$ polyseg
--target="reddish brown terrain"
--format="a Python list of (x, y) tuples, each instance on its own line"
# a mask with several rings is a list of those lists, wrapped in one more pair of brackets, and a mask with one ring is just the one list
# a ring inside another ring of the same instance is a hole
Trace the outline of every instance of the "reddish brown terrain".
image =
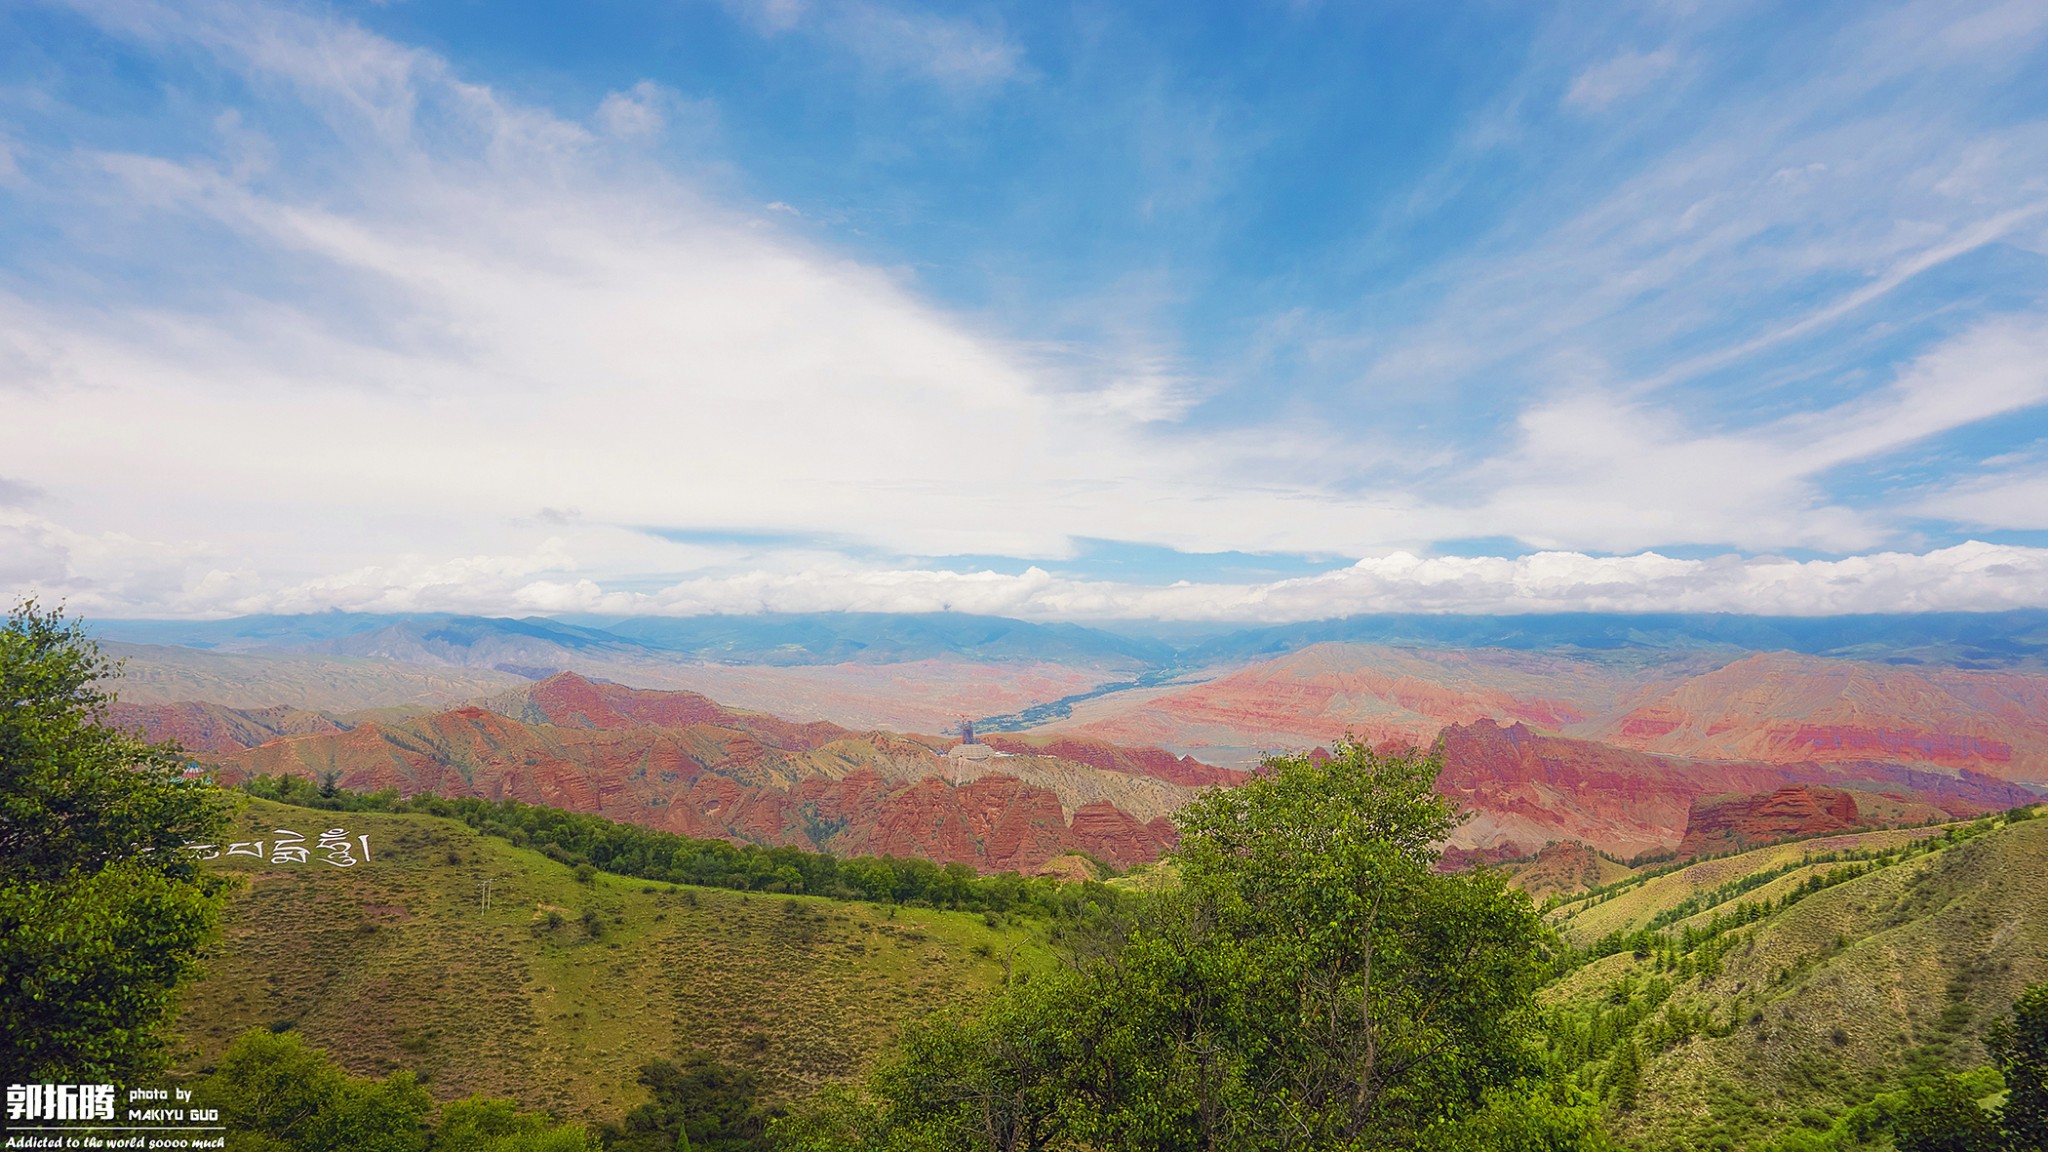
[[(1473, 813), (1450, 845), (1457, 860), (1523, 857), (1554, 841), (1579, 840), (1618, 857), (1678, 848), (1697, 800), (1809, 783), (1852, 793), (1864, 823), (1898, 824), (2007, 807), (2031, 798), (2018, 784), (2048, 784), (2048, 675), (1969, 671), (1790, 655), (1548, 653), (1324, 643), (1202, 682), (1122, 692), (1078, 703), (1069, 719), (1051, 727), (984, 737), (1001, 756), (965, 762), (940, 755), (951, 741), (829, 723), (785, 720), (689, 692), (636, 690), (568, 674), (520, 684), (477, 707), (422, 713), (342, 714), (289, 709), (241, 711), (191, 703), (120, 709), (115, 718), (215, 756), (227, 771), (339, 772), (350, 787), (432, 788), (553, 803), (680, 831), (843, 852), (892, 851), (994, 867), (1030, 867), (1071, 848), (1123, 863), (1150, 858), (1164, 838), (1162, 818), (1199, 788), (1236, 782), (1262, 753), (1328, 745), (1348, 732), (1376, 746), (1446, 742), (1442, 788)], [(767, 671), (734, 666), (719, 673), (737, 686), (755, 676), (769, 694), (792, 693), (791, 715), (830, 715), (797, 705), (819, 677), (846, 679), (828, 695), (842, 704), (866, 691), (901, 700), (923, 693), (922, 714), (975, 715), (958, 668), (927, 661), (928, 683), (895, 664)], [(1027, 694), (1068, 691), (1094, 681), (1080, 674), (1034, 678)], [(1019, 686), (1006, 680), (984, 703), (1011, 702)]]
[(1883, 763), (1950, 771), (1966, 769), (2015, 781), (2048, 784), (2048, 674), (1937, 669), (1781, 653), (1741, 657), (1665, 656), (1631, 662), (1483, 649), (1453, 650), (1324, 643), (1200, 683), (1110, 696), (1084, 703), (1058, 730), (1123, 743), (1140, 743), (1193, 752), (1212, 762), (1243, 763), (1266, 751), (1311, 748), (1350, 733), (1374, 745), (1395, 740), (1426, 744), (1447, 727), (1486, 718), (1634, 750), (1712, 761), (1780, 763)]
[(241, 710), (204, 702), (188, 701), (154, 705), (133, 704), (119, 700), (109, 710), (107, 720), (120, 729), (140, 731), (152, 742), (174, 741), (189, 752), (228, 753), (286, 736), (343, 732), (345, 726), (323, 712), (287, 707)]
[[(1967, 772), (1952, 775), (1893, 765), (1696, 760), (1647, 754), (1582, 740), (1544, 734), (1519, 723), (1506, 727), (1484, 720), (1443, 730), (1444, 767), (1438, 789), (1475, 815), (1454, 833), (1453, 845), (1523, 855), (1553, 840), (1577, 839), (1621, 857), (1674, 848), (1689, 836), (1701, 797), (1769, 793), (1795, 783), (1827, 784), (1864, 803), (1865, 823), (1898, 824), (1972, 816), (2028, 802), (2033, 794), (1995, 778)], [(1772, 839), (1801, 835), (1796, 828)]]
[(1011, 755), (966, 764), (941, 756), (945, 741), (797, 722), (728, 708), (695, 693), (650, 691), (597, 683), (567, 672), (475, 706), (391, 721), (322, 717), (322, 730), (277, 736), (256, 714), (172, 704), (127, 710), (123, 717), (154, 738), (202, 727), (218, 775), (231, 783), (255, 774), (334, 775), (345, 788), (505, 798), (587, 812), (694, 836), (797, 846), (844, 855), (886, 854), (968, 864), (984, 871), (1029, 870), (1067, 852), (1085, 852), (1120, 866), (1154, 860), (1174, 839), (1165, 814), (1193, 794), (1185, 784), (1148, 773), (1148, 766), (1184, 779), (1217, 771), (1155, 750), (1116, 749), (1070, 737), (1060, 752)]
[(982, 741), (1001, 751), (1017, 755), (1046, 756), (1088, 764), (1105, 770), (1151, 776), (1194, 787), (1240, 783), (1250, 775), (1248, 771), (1222, 768), (1200, 762), (1191, 756), (1176, 757), (1162, 749), (1153, 747), (1131, 747), (1057, 734), (998, 733), (985, 736)]
[(1761, 795), (1704, 798), (1695, 801), (1678, 855), (1682, 858), (1754, 848), (1778, 841), (1824, 835), (1853, 829), (1865, 824), (1855, 796), (1845, 790), (1807, 785), (1792, 785)]
[(1674, 849), (1684, 837), (1692, 804), (1702, 796), (1767, 793), (1792, 783), (1820, 784), (1854, 792), (1866, 822), (1903, 824), (2025, 803), (2031, 793), (2010, 783), (2048, 784), (2048, 675), (1930, 669), (1778, 653), (1745, 657), (1688, 655), (1630, 659), (1485, 650), (1426, 649), (1324, 643), (1204, 682), (1088, 701), (1056, 729), (1064, 734), (1162, 746), (1228, 765), (1244, 765), (1263, 752), (1325, 746), (1348, 733), (1376, 746), (1446, 742), (1442, 788), (1475, 814), (1451, 842), (1459, 859), (1526, 855), (1551, 841), (1577, 839), (1619, 856)]
[(2048, 677), (2027, 673), (1933, 670), (1777, 653), (1749, 656), (1687, 681), (1588, 730), (1585, 734), (1627, 748), (1712, 759), (1749, 759), (1776, 762), (1882, 762), (1970, 770), (2017, 781), (2048, 782)]
[(1108, 697), (1082, 704), (1058, 730), (1118, 743), (1153, 745), (1195, 753), (1213, 762), (1247, 765), (1264, 753), (1326, 745), (1348, 733), (1374, 746), (1389, 742), (1428, 744), (1443, 727), (1486, 719), (1558, 731), (1631, 705), (1647, 688), (1677, 682), (1693, 664), (1684, 662), (1645, 674), (1643, 669), (1610, 667), (1579, 659), (1519, 652), (1408, 648), (1324, 642), (1202, 683)]
[(1445, 768), (1437, 783), (1441, 792), (1476, 815), (1458, 830), (1453, 843), (1478, 848), (1509, 847), (1513, 856), (1535, 851), (1551, 840), (1578, 839), (1624, 857), (1674, 847), (1684, 835), (1693, 799), (1703, 794), (1770, 790), (1793, 778), (1783, 766), (1754, 763), (1709, 764), (1653, 755), (1542, 733), (1520, 722), (1503, 727), (1488, 719), (1443, 730)]

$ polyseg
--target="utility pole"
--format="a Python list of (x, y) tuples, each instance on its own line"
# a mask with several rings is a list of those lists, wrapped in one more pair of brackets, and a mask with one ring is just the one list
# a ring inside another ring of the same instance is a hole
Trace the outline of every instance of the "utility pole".
[(480, 915), (488, 911), (491, 905), (491, 895), (492, 881), (487, 879), (479, 882), (480, 895), (479, 900), (479, 911)]

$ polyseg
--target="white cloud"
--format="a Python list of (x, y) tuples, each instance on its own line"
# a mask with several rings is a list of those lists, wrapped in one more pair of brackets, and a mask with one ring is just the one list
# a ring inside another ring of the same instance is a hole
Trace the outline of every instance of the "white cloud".
[(642, 80), (626, 91), (609, 93), (600, 104), (597, 113), (598, 122), (609, 135), (627, 139), (648, 137), (658, 134), (666, 124), (663, 106), (669, 98), (667, 93), (652, 81)]
[(1914, 503), (1910, 510), (1919, 515), (1957, 521), (1981, 528), (2034, 531), (2048, 530), (2048, 469), (2038, 464), (1957, 482)]
[[(1177, 547), (1356, 550), (1423, 538), (1434, 523), (1399, 499), (1348, 502), (1313, 487), (1280, 492), (1252, 483), (1270, 450), (1258, 431), (1163, 441), (1148, 429), (1184, 404), (1177, 380), (1157, 375), (1044, 385), (1032, 355), (943, 315), (890, 275), (823, 253), (623, 158), (591, 134), (460, 80), (437, 58), (312, 18), (255, 9), (245, 22), (213, 8), (173, 21), (148, 4), (96, 8), (114, 28), (168, 50), (198, 46), (268, 91), (285, 84), (334, 131), (316, 169), (333, 175), (297, 188), (289, 176), (309, 161), (300, 135), (266, 180), (208, 156), (93, 155), (73, 169), (102, 181), (78, 189), (79, 212), (118, 200), (141, 241), (202, 230), (232, 268), (261, 268), (286, 289), (261, 293), (203, 267), (156, 269), (168, 287), (154, 304), (119, 308), (0, 292), (1, 387), (19, 390), (0, 438), (9, 469), (50, 493), (49, 521), (74, 541), (146, 536), (207, 557), (134, 601), (216, 611), (230, 600), (191, 601), (215, 567), (317, 603), (336, 586), (413, 587), (388, 571), (387, 557), (525, 554), (519, 524), (537, 508), (577, 507), (588, 524), (772, 531), (847, 537), (903, 554), (1065, 555), (1073, 536), (1146, 539)], [(611, 578), (690, 570), (682, 554), (618, 545), (626, 532), (576, 552), (586, 571)], [(75, 588), (100, 588), (86, 550), (48, 572)]]
[(979, 87), (1010, 79), (1019, 69), (1022, 53), (1018, 45), (999, 31), (974, 23), (872, 4), (854, 2), (837, 6), (827, 26), (831, 35), (877, 70), (919, 73), (945, 84), (961, 87)]
[[(1075, 363), (979, 330), (923, 300), (912, 283), (785, 235), (755, 204), (727, 206), (615, 140), (659, 130), (673, 95), (645, 83), (606, 99), (589, 130), (461, 79), (445, 61), (338, 22), (260, 6), (168, 7), (113, 0), (87, 6), (114, 31), (165, 53), (203, 50), (270, 102), (220, 121), (224, 154), (75, 156), (72, 227), (91, 231), (115, 201), (145, 256), (158, 238), (204, 233), (229, 267), (265, 270), (252, 283), (165, 264), (155, 302), (120, 308), (31, 291), (0, 295), (0, 461), (41, 497), (0, 529), (0, 583), (66, 590), (82, 607), (119, 614), (418, 607), (669, 612), (900, 605), (1043, 614), (1292, 617), (1383, 609), (1488, 611), (1628, 605), (1820, 612), (1834, 589), (1858, 606), (2038, 599), (2038, 559), (2022, 550), (1995, 572), (1947, 552), (1788, 568), (1771, 561), (1679, 562), (1642, 553), (1668, 543), (1853, 551), (1897, 540), (1890, 516), (1835, 507), (1822, 487), (1825, 471), (2042, 401), (2048, 322), (2022, 315), (1970, 328), (1865, 396), (1751, 427), (1722, 427), (1664, 387), (1626, 387), (1601, 370), (1523, 410), (1505, 443), (1409, 446), (1294, 411), (1224, 433), (1177, 426), (1195, 395), (1170, 358), (1138, 348), (1108, 371), (1065, 371)], [(1446, 300), (1441, 321), (1387, 345), (1383, 372), (1439, 381), (1610, 317), (1706, 267), (1706, 303), (1757, 267), (1735, 254), (1784, 221), (1756, 208), (1792, 193), (1769, 174), (1827, 154), (1831, 180), (1861, 152), (1803, 141), (1780, 162), (1715, 152), (1693, 169), (1657, 171)], [(849, 540), (887, 554), (1063, 557), (1081, 535), (1185, 548), (1374, 556), (1457, 537), (1514, 536), (1557, 551), (1521, 561), (1381, 560), (1310, 582), (1155, 589), (991, 573), (903, 572), (792, 552), (776, 560), (663, 542), (632, 527), (752, 531)], [(862, 24), (910, 67), (987, 82), (1020, 65), (1002, 36), (971, 24), (905, 25), (883, 8), (789, 6), (760, 19)], [(1777, 259), (1886, 269), (1827, 316), (2029, 222), (2029, 205), (1983, 204), (1978, 225), (1870, 235)], [(1461, 478), (1433, 497), (1365, 468), (1420, 461)], [(264, 113), (321, 118), (330, 138), (261, 134)], [(1958, 516), (2019, 500), (1984, 488), (1948, 494)], [(1995, 188), (2010, 155), (1969, 181)], [(1753, 168), (1750, 193), (1725, 176)]]
[[(1717, 541), (1760, 552), (1794, 545), (1841, 553), (1882, 545), (1892, 535), (1891, 512), (1859, 513), (1835, 504), (1824, 483), (1830, 470), (1883, 455), (1968, 425), (2048, 403), (2048, 315), (2028, 314), (1987, 319), (1906, 364), (1892, 383), (1827, 407), (1737, 429), (1703, 430), (1665, 406), (1604, 391), (1569, 392), (1521, 414), (1518, 444), (1481, 467), (1479, 477), (1488, 494), (1478, 507), (1484, 535), (1513, 535), (1544, 546), (1626, 551), (1673, 542)], [(1961, 513), (1962, 502), (1924, 508), (1953, 507), (1967, 523), (1999, 524)]]
[(775, 36), (796, 31), (808, 31), (846, 51), (875, 72), (911, 75), (959, 88), (979, 87), (1005, 81), (1017, 73), (1022, 59), (1021, 47), (995, 27), (956, 18), (860, 0), (847, 0), (814, 6), (801, 0), (721, 0), (728, 11), (762, 35)]
[[(1364, 613), (1730, 612), (1787, 615), (1991, 610), (2048, 606), (2048, 550), (1972, 543), (1926, 553), (1879, 553), (1836, 560), (1724, 557), (1689, 561), (1647, 552), (1614, 558), (1553, 551), (1515, 558), (1420, 557), (1402, 551), (1315, 576), (1255, 584), (1182, 582), (1163, 587), (1057, 577), (1036, 566), (1021, 573), (888, 568), (837, 557), (807, 557), (792, 565), (689, 577), (651, 591), (621, 591), (575, 572), (567, 540), (554, 536), (522, 554), (482, 554), (439, 560), (405, 556), (279, 588), (218, 568), (176, 579), (176, 548), (129, 539), (86, 540), (44, 524), (27, 528), (49, 549), (87, 547), (117, 558), (118, 578), (45, 579), (29, 588), (92, 615), (176, 616), (343, 610), (384, 612), (443, 611), (515, 615), (572, 612), (676, 616), (778, 612), (959, 612), (1028, 618), (1301, 621)], [(0, 516), (0, 543), (22, 525)]]
[(1641, 94), (1672, 70), (1677, 60), (1676, 53), (1669, 48), (1647, 53), (1625, 52), (1585, 69), (1574, 78), (1565, 95), (1564, 102), (1567, 106), (1586, 111), (1597, 111), (1621, 99)]

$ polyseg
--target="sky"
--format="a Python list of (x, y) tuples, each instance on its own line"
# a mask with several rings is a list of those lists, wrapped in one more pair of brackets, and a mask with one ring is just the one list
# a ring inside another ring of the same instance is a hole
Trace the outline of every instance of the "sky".
[(921, 5), (895, 0), (404, 0), (321, 3), (16, 0), (0, 7), (0, 589), (109, 619), (350, 610), (509, 614), (959, 610), (1043, 619), (1302, 620), (1369, 612), (1711, 611), (1808, 614), (2048, 607), (2048, 0), (1895, 3), (1081, 2)]

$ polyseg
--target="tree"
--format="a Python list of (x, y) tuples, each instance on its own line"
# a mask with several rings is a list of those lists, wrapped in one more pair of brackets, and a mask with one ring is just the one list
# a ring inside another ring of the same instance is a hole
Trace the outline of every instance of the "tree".
[(380, 1081), (352, 1078), (335, 1066), (323, 1050), (307, 1046), (297, 1034), (253, 1030), (238, 1037), (194, 1095), (198, 1102), (217, 1109), (235, 1145), (265, 1152), (422, 1152), (428, 1140), (423, 1121), (433, 1104), (411, 1072), (398, 1072)]
[(1598, 1146), (1592, 1105), (1580, 1100), (1516, 1112), (1538, 1078), (1533, 996), (1544, 931), (1531, 904), (1496, 872), (1438, 873), (1438, 847), (1457, 817), (1433, 786), (1441, 760), (1417, 751), (1387, 757), (1347, 740), (1327, 762), (1301, 756), (1270, 758), (1251, 782), (1203, 796), (1178, 814), (1180, 888), (1080, 931), (1071, 968), (1012, 985), (977, 1021), (942, 1020), (910, 1032), (900, 1059), (873, 1078), (868, 1095), (842, 1096), (784, 1127), (819, 1146), (1013, 1152), (1044, 1150), (1478, 1148), (1496, 1136), (1506, 1145), (1566, 1149)]
[(2010, 1016), (1995, 1022), (1987, 1034), (1987, 1046), (2003, 1074), (2008, 1094), (2000, 1114), (2000, 1124), (2011, 1152), (2048, 1152), (2048, 984), (2036, 984), (2018, 996)]
[(595, 1152), (598, 1146), (580, 1125), (559, 1125), (543, 1114), (520, 1111), (511, 1101), (474, 1097), (446, 1105), (436, 1126), (431, 1147), (434, 1152)]
[(1968, 1089), (1952, 1075), (1928, 1085), (1912, 1088), (1893, 1119), (1894, 1143), (1899, 1152), (1999, 1152), (2002, 1142), (1996, 1123), (1978, 1104)]
[(1609, 1061), (1604, 1077), (1605, 1090), (1617, 1110), (1624, 1112), (1632, 1111), (1638, 1103), (1641, 1084), (1641, 1076), (1639, 1055), (1632, 1039), (1623, 1037)]
[(759, 1104), (760, 1078), (751, 1070), (722, 1063), (704, 1052), (691, 1052), (674, 1061), (656, 1058), (644, 1067), (638, 1079), (652, 1094), (651, 1100), (627, 1113), (621, 1126), (605, 1128), (604, 1146), (617, 1152), (671, 1152), (682, 1148), (698, 1152), (735, 1152), (764, 1147), (763, 1136), (770, 1116)]
[(182, 844), (215, 839), (230, 815), (227, 796), (208, 786), (181, 778), (186, 761), (174, 746), (149, 744), (103, 723), (110, 696), (97, 686), (115, 670), (77, 623), (28, 601), (13, 609), (0, 631), (0, 989), (0, 1076), (9, 1082), (130, 1081), (147, 1076), (164, 1062), (158, 1029), (217, 921), (226, 880), (206, 874)]

